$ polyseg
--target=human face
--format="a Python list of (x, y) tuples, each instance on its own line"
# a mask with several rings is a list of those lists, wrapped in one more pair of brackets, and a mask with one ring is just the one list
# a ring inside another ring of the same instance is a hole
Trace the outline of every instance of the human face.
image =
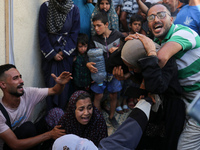
[(134, 33), (139, 32), (140, 32), (142, 23), (140, 22), (142, 21), (135, 21), (133, 22), (132, 22), (131, 26), (130, 24), (131, 29)]
[(101, 7), (98, 9), (103, 10), (106, 12), (108, 12), (110, 8), (110, 3), (106, 0), (102, 0), (100, 3), (99, 7)]
[(78, 43), (78, 47), (77, 45), (79, 53), (82, 55), (87, 51), (88, 44), (84, 44), (84, 45), (80, 43)]
[(22, 96), (24, 93), (23, 84), (24, 86), (24, 80), (23, 82), (22, 77), (18, 70), (14, 68), (13, 68), (9, 69), (9, 70), (5, 72), (5, 77), (6, 75), (4, 86), (5, 92), (7, 92), (11, 95), (18, 97)]
[(99, 20), (95, 21), (93, 21), (93, 25), (95, 30), (98, 35), (100, 35), (105, 34), (106, 30), (107, 27), (108, 29), (108, 23), (104, 24), (105, 23), (101, 23), (103, 22)]
[[(148, 25), (154, 36), (160, 40), (164, 39), (164, 38), (167, 34), (173, 22), (173, 18), (169, 15), (170, 13), (165, 6), (164, 6), (160, 4), (159, 4), (157, 5), (156, 5), (150, 8), (149, 13), (148, 11), (147, 17), (151, 15), (155, 15), (155, 18), (151, 21), (149, 22), (148, 20)], [(156, 14), (160, 12), (166, 12), (166, 16), (162, 19), (159, 19)]]
[(176, 11), (178, 4), (178, 0), (163, 0), (163, 3), (168, 4), (170, 7), (172, 13)]
[(91, 118), (93, 112), (93, 108), (92, 103), (90, 98), (86, 98), (84, 99), (79, 99), (76, 104), (75, 116), (78, 122), (83, 125), (87, 125), (89, 122)]

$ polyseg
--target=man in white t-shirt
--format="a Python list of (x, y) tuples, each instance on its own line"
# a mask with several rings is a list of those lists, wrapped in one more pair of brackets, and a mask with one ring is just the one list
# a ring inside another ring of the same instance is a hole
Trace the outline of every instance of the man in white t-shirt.
[(27, 88), (23, 88), (24, 82), (21, 75), (14, 65), (9, 64), (5, 64), (0, 66), (0, 87), (3, 92), (3, 96), (0, 102), (7, 112), (8, 114), (11, 125), (11, 128), (10, 128), (6, 118), (0, 110), (0, 149), (3, 149), (3, 145), (6, 146), (4, 149), (27, 149), (36, 147), (39, 144), (47, 140), (52, 139), (56, 139), (61, 136), (65, 134), (65, 130), (59, 128), (62, 126), (55, 126), (52, 130), (39, 135), (37, 135), (37, 131), (34, 124), (30, 120), (30, 115), (33, 109), (38, 102), (42, 100), (49, 95), (59, 94), (63, 89), (66, 83), (68, 83), (71, 78), (71, 73), (67, 72), (63, 72), (58, 78), (53, 73), (52, 76), (57, 84), (51, 88), (33, 88), (31, 87)]

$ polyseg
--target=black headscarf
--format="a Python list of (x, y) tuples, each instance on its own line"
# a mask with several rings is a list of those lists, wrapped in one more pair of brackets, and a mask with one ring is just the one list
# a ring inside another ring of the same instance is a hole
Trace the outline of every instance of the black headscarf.
[(63, 0), (59, 2), (58, 0), (49, 0), (48, 10), (47, 17), (47, 29), (49, 33), (56, 33), (61, 30), (66, 20), (66, 18), (69, 12), (73, 7), (73, 1), (71, 0)]

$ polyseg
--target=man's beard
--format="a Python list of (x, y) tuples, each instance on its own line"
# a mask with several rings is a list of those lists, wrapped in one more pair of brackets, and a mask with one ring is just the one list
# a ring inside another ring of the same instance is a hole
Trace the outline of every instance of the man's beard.
[(22, 93), (14, 92), (10, 92), (11, 95), (18, 97), (22, 96), (24, 94), (24, 90)]
[[(11, 89), (10, 94), (17, 97), (23, 96), (22, 95), (24, 94), (24, 90), (20, 93), (16, 91), (12, 91)], [(16, 87), (18, 88), (22, 88), (24, 84), (22, 82), (21, 84)]]

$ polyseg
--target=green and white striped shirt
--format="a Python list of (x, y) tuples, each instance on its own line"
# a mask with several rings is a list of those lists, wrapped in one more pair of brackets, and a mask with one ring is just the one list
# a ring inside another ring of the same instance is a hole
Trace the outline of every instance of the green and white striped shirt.
[(154, 41), (162, 45), (161, 46), (168, 42), (172, 41), (178, 43), (182, 46), (182, 50), (175, 54), (176, 62), (177, 62), (178, 70), (179, 81), (184, 91), (184, 98), (189, 102), (191, 102), (200, 91), (200, 38), (198, 34), (196, 32), (189, 28), (185, 26), (177, 24), (177, 25), (172, 24), (172, 25), (169, 31), (164, 40), (163, 40), (161, 44), (158, 39), (154, 39), (156, 40)]

